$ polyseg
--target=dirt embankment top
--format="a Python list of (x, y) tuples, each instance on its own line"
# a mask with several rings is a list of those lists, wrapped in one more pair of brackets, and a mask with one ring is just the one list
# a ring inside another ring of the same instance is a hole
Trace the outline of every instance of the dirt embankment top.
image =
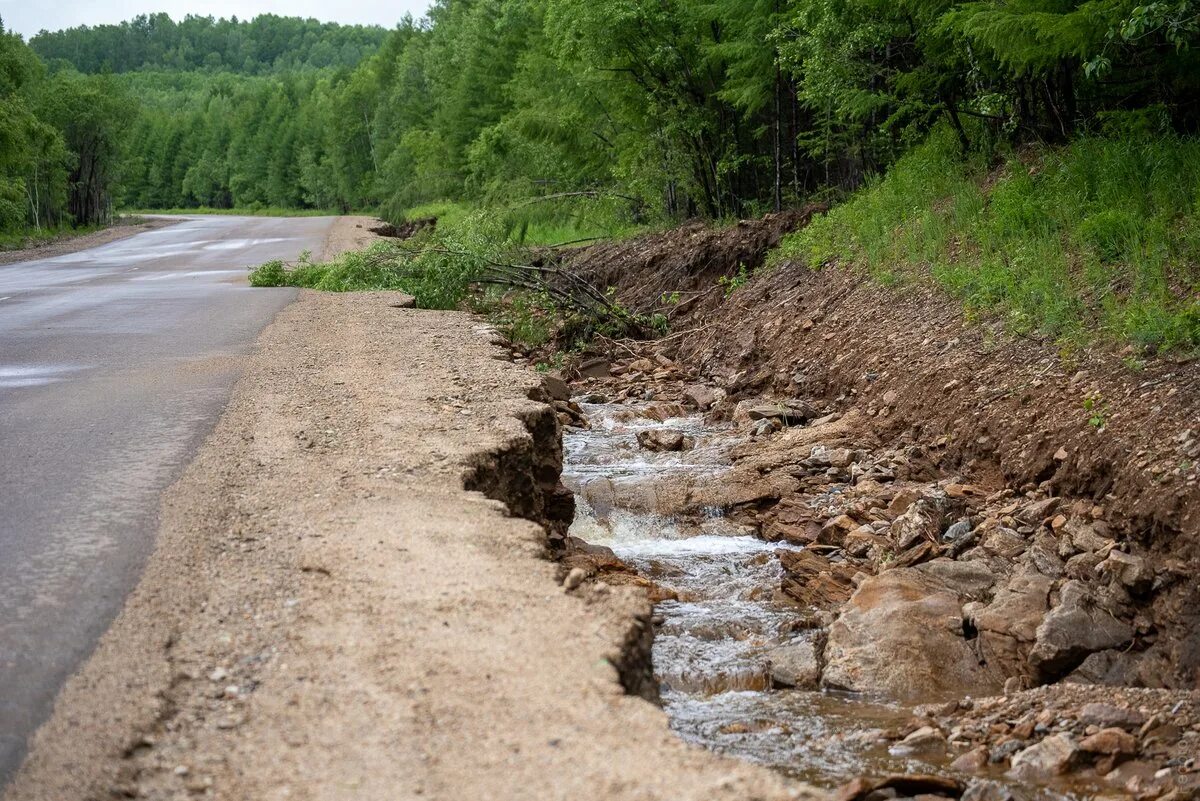
[(1062, 525), (1073, 523), (1073, 509), (1152, 562), (1155, 577), (1150, 595), (1137, 602), (1149, 617), (1138, 644), (1144, 663), (1136, 681), (1200, 687), (1200, 589), (1189, 577), (1200, 560), (1200, 362), (1162, 358), (1130, 370), (1120, 355), (1099, 348), (1063, 354), (1052, 344), (1009, 335), (998, 321), (968, 322), (958, 301), (924, 285), (886, 287), (852, 270), (834, 269), (814, 271), (793, 263), (752, 273), (782, 234), (808, 220), (808, 212), (769, 216), (718, 230), (696, 224), (626, 242), (590, 248), (573, 257), (572, 267), (601, 286), (614, 286), (621, 301), (639, 310), (666, 313), (673, 331), (657, 347), (701, 379), (737, 399), (798, 397), (863, 412), (865, 430), (877, 443), (919, 450), (932, 471), (996, 490), (1005, 488), (1028, 500), (1052, 496), (1064, 500)]

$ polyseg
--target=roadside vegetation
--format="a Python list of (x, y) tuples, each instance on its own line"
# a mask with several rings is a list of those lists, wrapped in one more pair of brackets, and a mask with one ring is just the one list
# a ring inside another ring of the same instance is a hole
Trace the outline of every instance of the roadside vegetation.
[(863, 266), (884, 282), (931, 279), (963, 300), (970, 313), (1001, 313), (1014, 331), (1075, 344), (1095, 338), (1136, 345), (1146, 351), (1200, 349), (1200, 140), (1127, 129), (1118, 136), (1084, 136), (1063, 147), (1028, 146), (1009, 152), (995, 163), (978, 155), (962, 159), (951, 132), (943, 129), (842, 205), (785, 240), (773, 261), (795, 259), (814, 267), (836, 264)]

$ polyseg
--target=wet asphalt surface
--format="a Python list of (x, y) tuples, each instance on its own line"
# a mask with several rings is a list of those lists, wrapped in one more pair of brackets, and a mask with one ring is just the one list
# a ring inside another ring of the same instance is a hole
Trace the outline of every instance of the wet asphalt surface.
[(160, 493), (179, 475), (218, 417), (240, 372), (238, 355), (247, 353), (258, 333), (295, 294), (291, 289), (251, 289), (246, 282), (247, 267), (275, 258), (292, 259), (305, 249), (319, 253), (334, 218), (271, 218), (197, 217), (87, 251), (0, 267), (0, 790), (23, 757), (27, 738), (48, 715), (59, 687), (88, 654), (119, 610), (153, 546)]

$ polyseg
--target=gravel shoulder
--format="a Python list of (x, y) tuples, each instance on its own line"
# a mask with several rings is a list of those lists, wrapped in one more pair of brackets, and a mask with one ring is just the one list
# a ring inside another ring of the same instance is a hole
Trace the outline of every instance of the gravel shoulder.
[(136, 218), (137, 221), (124, 221), (104, 229), (81, 235), (66, 235), (22, 249), (0, 251), (0, 266), (5, 265), (60, 256), (96, 247), (133, 236), (140, 233), (169, 226), (178, 223), (179, 219), (143, 218)]
[[(507, 508), (537, 507), (528, 496), (546, 482), (547, 429), (557, 439), (552, 409), (536, 401), (537, 375), (511, 363), (469, 315), (399, 309), (404, 297), (393, 293), (334, 295), (305, 292), (264, 331), (222, 418), (181, 479), (164, 495), (158, 539), (143, 578), (92, 657), (61, 693), (52, 718), (34, 738), (29, 757), (2, 797), (7, 801), (98, 798), (355, 799), (445, 798), (767, 799), (805, 797), (810, 791), (757, 767), (713, 756), (676, 739), (658, 707), (622, 691), (614, 664), (649, 608), (640, 592), (594, 584), (566, 593), (556, 582), (559, 568), (545, 557), (545, 533), (539, 524), (507, 514)], [(463, 489), (467, 481), (506, 503)]]

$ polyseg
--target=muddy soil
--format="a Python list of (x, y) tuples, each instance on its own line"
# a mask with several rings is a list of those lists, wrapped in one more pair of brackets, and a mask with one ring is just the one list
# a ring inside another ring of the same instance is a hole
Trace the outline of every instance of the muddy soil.
[[(927, 287), (882, 288), (861, 276), (833, 268), (818, 273), (792, 264), (759, 273), (731, 292), (723, 277), (759, 262), (784, 229), (804, 223), (806, 215), (768, 217), (722, 230), (694, 226), (574, 255), (574, 266), (601, 286), (612, 285), (627, 304), (671, 315), (674, 332), (655, 343), (621, 342), (574, 359), (562, 377), (572, 380), (573, 401), (559, 402), (561, 422), (587, 433), (568, 434), (567, 476), (598, 525), (575, 527), (564, 544), (566, 568), (613, 579), (623, 568), (659, 602), (657, 636), (679, 640), (679, 604), (708, 604), (723, 644), (700, 655), (656, 642), (654, 667), (674, 727), (686, 737), (829, 784), (848, 776), (856, 765), (868, 776), (897, 770), (896, 758), (914, 759), (958, 783), (940, 794), (1064, 794), (1193, 797), (1200, 779), (1200, 592), (1191, 578), (1200, 554), (1200, 364), (1126, 353), (1058, 352), (1049, 344), (1008, 336), (996, 321), (968, 324), (955, 301)], [(586, 460), (573, 468), (570, 443), (624, 427), (616, 456), (598, 473)], [(722, 557), (724, 574), (758, 580), (752, 593), (712, 577), (711, 553), (696, 562), (698, 548), (737, 550), (739, 560)], [(822, 751), (856, 741), (848, 761), (821, 766), (796, 741), (821, 744)], [(718, 716), (678, 703), (678, 692), (699, 693), (700, 707), (725, 707)], [(831, 701), (881, 702), (881, 709), (849, 713)], [(692, 586), (698, 564), (708, 559), (704, 591)], [(860, 780), (845, 793), (883, 791)], [(670, 665), (701, 665), (681, 679)], [(740, 604), (733, 614), (715, 613), (710, 606)]]

